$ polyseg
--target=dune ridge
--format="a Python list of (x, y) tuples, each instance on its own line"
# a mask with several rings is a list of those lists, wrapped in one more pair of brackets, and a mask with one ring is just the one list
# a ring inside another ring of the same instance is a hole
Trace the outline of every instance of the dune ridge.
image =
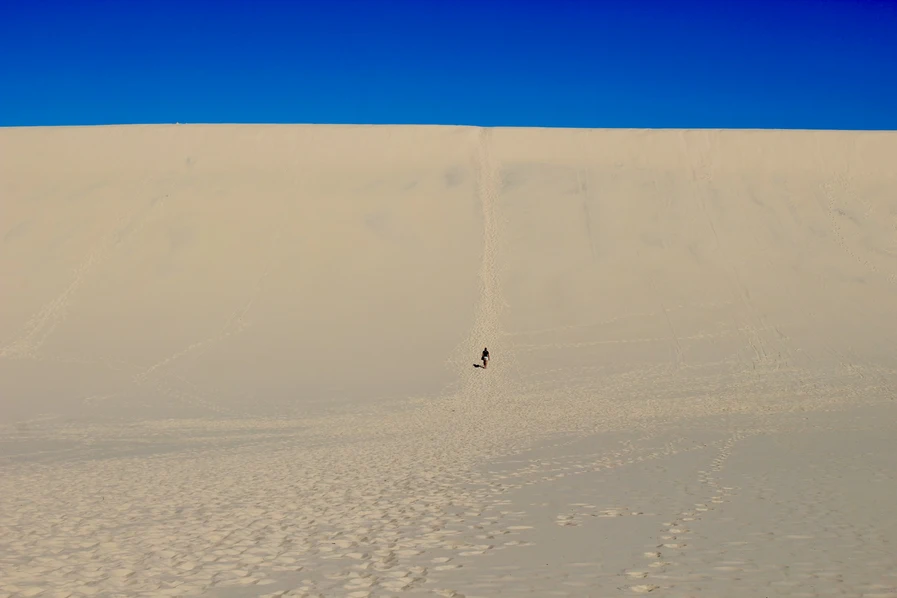
[[(897, 519), (888, 507), (897, 487), (894, 445), (897, 375), (897, 132), (812, 131), (481, 129), (476, 127), (174, 125), (1, 129), (0, 141), (0, 596), (345, 596), (640, 595), (818, 595), (897, 596)], [(472, 367), (485, 345), (493, 356), (487, 371)]]

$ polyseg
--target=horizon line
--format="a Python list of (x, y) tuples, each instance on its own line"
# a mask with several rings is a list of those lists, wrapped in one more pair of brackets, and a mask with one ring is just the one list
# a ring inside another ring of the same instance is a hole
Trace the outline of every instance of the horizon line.
[(756, 132), (790, 131), (799, 132), (853, 132), (876, 133), (897, 133), (897, 129), (882, 128), (788, 127), (759, 127), (665, 126), (607, 126), (581, 127), (554, 125), (491, 125), (432, 123), (417, 123), (311, 122), (175, 122), (69, 124), (51, 125), (0, 125), (0, 130), (11, 129), (66, 129), (89, 128), (161, 127), (180, 126), (203, 127), (295, 127), (410, 128), (459, 128), (482, 129), (553, 130), (582, 131), (733, 131)]

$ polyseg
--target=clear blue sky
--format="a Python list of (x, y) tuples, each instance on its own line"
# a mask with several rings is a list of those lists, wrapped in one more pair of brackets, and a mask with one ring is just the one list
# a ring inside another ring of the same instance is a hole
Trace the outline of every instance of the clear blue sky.
[(513, 0), (279, 0), (146, 0), (0, 0), (0, 126), (156, 123), (387, 123), (589, 127), (713, 127), (897, 129), (897, 0)]

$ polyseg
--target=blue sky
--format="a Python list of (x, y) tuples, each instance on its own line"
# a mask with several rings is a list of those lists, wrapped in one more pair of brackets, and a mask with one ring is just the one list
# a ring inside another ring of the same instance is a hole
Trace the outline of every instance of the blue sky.
[(897, 1), (893, 0), (680, 0), (514, 0), (367, 0), (217, 0), (150, 1), (0, 0), (0, 126), (159, 123), (296, 123), (461, 124), (490, 126), (788, 128), (897, 129)]

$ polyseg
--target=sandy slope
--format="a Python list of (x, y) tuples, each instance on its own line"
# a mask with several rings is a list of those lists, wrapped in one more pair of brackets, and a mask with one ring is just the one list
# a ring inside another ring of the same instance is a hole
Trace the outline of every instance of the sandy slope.
[[(257, 596), (504, 595), (609, 596), (652, 592), (664, 596), (897, 596), (897, 519), (890, 504), (897, 493), (897, 347), (897, 133), (771, 131), (591, 131), (414, 127), (150, 126), (0, 131), (0, 596), (163, 595)], [(471, 367), (486, 344), (494, 358), (486, 371)]]

